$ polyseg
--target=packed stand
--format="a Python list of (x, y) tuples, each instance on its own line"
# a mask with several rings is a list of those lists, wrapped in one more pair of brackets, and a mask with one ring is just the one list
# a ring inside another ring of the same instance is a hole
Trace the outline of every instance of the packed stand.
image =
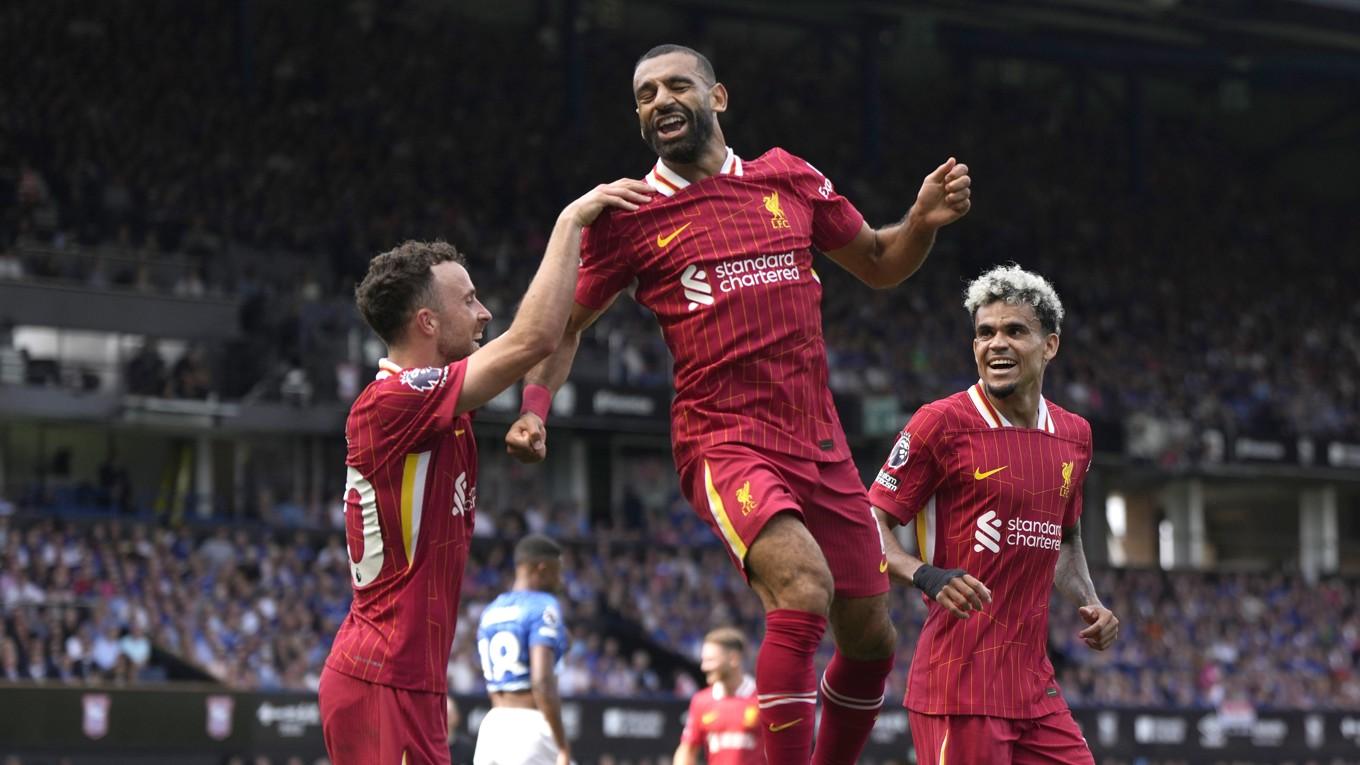
[[(265, 5), (240, 46), (230, 6), (25, 1), (6, 6), (0, 54), (16, 85), (0, 110), (0, 278), (71, 278), (94, 284), (241, 300), (242, 341), (214, 351), (212, 366), (237, 376), (215, 383), (226, 398), (292, 386), (322, 400), (354, 394), (351, 341), (357, 324), (347, 296), (370, 255), (409, 237), (444, 236), (472, 254), (475, 278), (503, 326), (560, 204), (601, 179), (640, 174), (652, 162), (633, 125), (626, 76), (638, 51), (633, 36), (587, 26), (590, 57), (560, 76), (565, 46), (554, 18), (522, 28), (469, 21), (448, 6), (410, 6), (395, 14), (355, 1), (339, 13), (322, 1)], [(756, 56), (719, 42), (712, 52), (734, 99), (723, 125), (732, 145), (749, 154), (780, 144), (815, 161), (877, 224), (902, 215), (926, 171), (952, 153), (973, 167), (978, 203), (969, 219), (943, 235), (931, 262), (903, 288), (875, 294), (826, 268), (826, 331), (837, 390), (901, 396), (907, 406), (952, 393), (973, 379), (959, 294), (964, 279), (995, 261), (1014, 259), (1051, 277), (1067, 301), (1070, 318), (1048, 388), (1051, 397), (1092, 418), (1128, 424), (1130, 450), (1173, 467), (1202, 457), (1202, 433), (1342, 436), (1360, 433), (1360, 308), (1344, 294), (1360, 263), (1332, 255), (1360, 248), (1345, 199), (1286, 206), (1256, 191), (1276, 184), (1214, 120), (1150, 113), (1137, 125), (1096, 108), (1072, 81), (1016, 86), (982, 66), (965, 89), (885, 68), (883, 92), (912, 92), (912, 99), (883, 98), (880, 147), (855, 142), (861, 105), (854, 59), (825, 46), (811, 56), (770, 47)], [(645, 312), (624, 300), (590, 337), (577, 370), (635, 384), (668, 384), (669, 358)], [(1294, 276), (1323, 270), (1334, 277), (1320, 282)]]
[[(78, 528), (48, 520), (22, 525), (0, 518), (0, 544), (6, 563), (0, 582), (4, 635), (0, 648), (0, 673), (8, 680), (60, 683), (131, 683), (204, 675), (242, 689), (314, 689), (330, 640), (346, 612), (350, 595), (345, 549), (339, 535), (310, 536), (224, 529), (202, 535), (132, 523), (98, 523)], [(1298, 576), (1113, 570), (1095, 572), (1096, 587), (1127, 628), (1109, 652), (1092, 652), (1080, 642), (1077, 611), (1054, 595), (1049, 643), (1065, 694), (1073, 705), (1221, 708), (1227, 703), (1258, 708), (1360, 709), (1360, 582), (1336, 579), (1311, 588)], [(573, 640), (558, 677), (564, 695), (685, 697), (696, 688), (694, 675), (668, 661), (677, 655), (696, 662), (703, 633), (717, 625), (736, 624), (758, 640), (763, 622), (760, 606), (716, 544), (691, 547), (612, 541), (610, 533), (570, 541), (564, 561), (566, 618)], [(457, 636), (448, 672), (451, 691), (474, 694), (484, 690), (473, 628), (482, 608), (513, 581), (506, 540), (482, 540), (475, 547), (466, 574)], [(917, 591), (896, 588), (890, 606), (901, 637), (888, 697), (901, 699), (912, 650), (926, 610)], [(818, 659), (829, 659), (829, 643)]]

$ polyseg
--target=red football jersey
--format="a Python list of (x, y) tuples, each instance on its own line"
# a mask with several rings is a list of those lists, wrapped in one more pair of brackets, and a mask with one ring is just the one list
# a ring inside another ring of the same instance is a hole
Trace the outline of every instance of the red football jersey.
[(692, 697), (681, 742), (706, 751), (708, 765), (764, 765), (765, 759), (760, 737), (759, 712), (754, 678), (747, 675), (731, 696), (727, 695), (721, 684), (702, 689)]
[(905, 705), (915, 712), (940, 715), (983, 715), (1013, 718), (1037, 718), (1066, 708), (1047, 654), (1048, 610), (1063, 530), (1076, 524), (1082, 510), (1082, 492), (1092, 453), (1090, 425), (1084, 419), (1041, 399), (1036, 429), (1014, 428), (987, 400), (980, 383), (961, 393), (925, 405), (912, 416), (870, 490), (871, 503), (904, 523), (914, 522), (922, 559), (938, 568), (961, 568), (990, 587), (994, 601), (968, 620), (959, 620), (932, 600), (912, 661)]
[(584, 231), (576, 301), (597, 309), (636, 280), (636, 300), (656, 314), (675, 363), (675, 398), (672, 408), (672, 436), (676, 465), (683, 466), (704, 447), (733, 442), (806, 459), (833, 462), (850, 457), (830, 391), (820, 308), (822, 292), (809, 247), (830, 250), (844, 246), (863, 228), (863, 217), (820, 172), (804, 161), (777, 148), (748, 163), (729, 151), (721, 174), (690, 184), (659, 161), (645, 179), (660, 195), (634, 212), (609, 209)]
[(345, 490), (345, 521), (354, 598), (332, 646), (326, 666), (363, 680), (410, 690), (446, 692), (448, 661), (455, 629), (461, 582), (474, 523), (477, 468), (477, 450), (469, 414), (454, 414), (466, 371), (466, 359), (441, 367), (402, 370), (384, 358), (377, 379), (358, 396), (346, 421), (347, 483)]

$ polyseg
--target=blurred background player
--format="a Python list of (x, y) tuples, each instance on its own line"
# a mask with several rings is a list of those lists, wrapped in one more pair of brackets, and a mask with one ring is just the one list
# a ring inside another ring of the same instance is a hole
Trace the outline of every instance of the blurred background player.
[(699, 752), (705, 752), (704, 759), (709, 765), (763, 765), (766, 761), (760, 741), (762, 732), (759, 721), (755, 679), (745, 672), (746, 638), (735, 627), (721, 627), (706, 633), (701, 647), (700, 667), (709, 686), (699, 690), (692, 697), (680, 743), (673, 758), (673, 765), (695, 765), (700, 761)]
[(504, 334), (481, 349), (478, 342), (491, 315), (480, 302), (460, 252), (445, 242), (409, 242), (374, 258), (355, 295), (359, 310), (388, 348), (376, 378), (356, 399), (346, 423), (345, 525), (354, 598), (333, 642), (320, 679), (319, 700), (326, 746), (334, 765), (382, 765), (410, 762), (448, 763), (445, 700), (447, 666), (455, 630), (460, 585), (475, 516), (477, 451), (469, 413), (505, 389), (555, 348), (568, 315), (579, 262), (579, 232), (607, 206), (635, 207), (649, 198), (645, 184), (623, 180), (593, 190), (563, 209), (518, 315)]
[(686, 498), (718, 537), (762, 601), (767, 618), (756, 670), (766, 754), (771, 763), (807, 763), (811, 755), (817, 689), (813, 656), (830, 619), (837, 647), (821, 684), (824, 706), (816, 763), (855, 763), (881, 706), (897, 636), (886, 609), (886, 559), (864, 553), (883, 544), (831, 398), (821, 320), (821, 283), (813, 268), (813, 246), (873, 288), (894, 287), (916, 271), (930, 252), (937, 229), (962, 217), (971, 207), (968, 168), (950, 159), (927, 176), (912, 208), (900, 223), (874, 230), (813, 166), (777, 147), (748, 162), (727, 146), (716, 116), (727, 109), (728, 95), (706, 57), (684, 46), (662, 45), (643, 54), (633, 72), (633, 91), (643, 138), (660, 158), (645, 180), (661, 197), (636, 214), (603, 215), (585, 233), (576, 305), (560, 350), (527, 375), (522, 417), (509, 429), (506, 446), (518, 458), (532, 462), (546, 455), (544, 421), (552, 394), (567, 378), (582, 332), (610, 306), (622, 290), (636, 283), (635, 299), (656, 315), (675, 362), (675, 397), (672, 409), (672, 451)]
[(475, 738), (462, 730), (462, 721), (461, 712), (456, 699), (450, 694), (447, 698), (446, 708), (447, 716), (448, 746), (450, 754), (450, 765), (472, 765), (475, 749)]
[[(969, 594), (949, 606), (933, 600), (914, 655), (905, 705), (910, 709), (910, 727), (920, 763), (1092, 763), (1093, 757), (1059, 689), (1047, 651), (1049, 595), (1053, 587), (1075, 604), (1087, 626), (1080, 634), (1090, 648), (1104, 651), (1118, 635), (1118, 619), (1101, 603), (1090, 578), (1080, 536), (1083, 487), (1093, 451), (1089, 422), (1042, 397), (1043, 374), (1058, 351), (1064, 309), (1054, 289), (1044, 278), (1011, 265), (994, 268), (970, 283), (963, 303), (974, 322), (973, 349), (980, 381), (968, 390), (923, 406), (909, 420), (870, 491), (874, 512), (883, 528), (893, 578), (911, 582), (918, 576), (935, 580), (935, 585), (921, 585), (928, 593), (944, 581)], [(900, 549), (890, 529), (914, 520), (923, 566)]]
[(478, 765), (563, 765), (570, 763), (570, 747), (562, 721), (556, 669), (568, 646), (568, 636), (556, 594), (562, 587), (562, 551), (558, 544), (546, 536), (534, 534), (521, 539), (514, 550), (515, 578), (512, 590), (497, 597), (483, 610), (477, 635), (477, 642), (492, 708), (481, 722), (474, 762)]

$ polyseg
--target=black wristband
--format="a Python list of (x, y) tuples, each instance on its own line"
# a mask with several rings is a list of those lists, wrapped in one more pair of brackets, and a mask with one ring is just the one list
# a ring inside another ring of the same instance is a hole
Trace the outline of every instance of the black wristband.
[(965, 576), (966, 572), (961, 569), (940, 569), (924, 563), (915, 573), (913, 577), (913, 585), (921, 590), (932, 600), (936, 600), (939, 593), (953, 578)]

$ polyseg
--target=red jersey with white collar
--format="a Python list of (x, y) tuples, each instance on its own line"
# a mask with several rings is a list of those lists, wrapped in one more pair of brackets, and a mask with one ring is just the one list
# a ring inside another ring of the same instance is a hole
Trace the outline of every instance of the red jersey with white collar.
[(607, 209), (583, 234), (576, 302), (598, 310), (623, 289), (636, 282), (635, 300), (655, 313), (674, 361), (676, 395), (672, 408), (672, 436), (676, 465), (683, 466), (705, 447), (731, 442), (815, 461), (840, 461), (851, 456), (829, 390), (826, 351), (821, 326), (821, 281), (813, 269), (812, 248), (835, 250), (849, 243), (863, 227), (863, 217), (816, 168), (777, 147), (754, 160), (744, 161), (730, 150), (719, 174), (691, 184), (659, 161), (645, 179), (659, 195), (635, 211)]
[(383, 358), (376, 380), (368, 385), (353, 404), (346, 424), (347, 480), (345, 491), (345, 523), (354, 598), (325, 663), (328, 668), (366, 681), (411, 690), (445, 693), (448, 661), (455, 629), (461, 582), (474, 524), (478, 454), (469, 414), (454, 414), (468, 364), (464, 359), (443, 367), (402, 369)]
[(939, 715), (982, 715), (1013, 718), (1038, 718), (1066, 708), (1047, 653), (1048, 610), (1063, 533), (1077, 523), (1082, 511), (1082, 493), (1092, 454), (1091, 428), (1087, 421), (1041, 398), (1035, 429), (1014, 427), (988, 400), (979, 382), (964, 392), (925, 405), (911, 417), (870, 490), (871, 503), (905, 524), (913, 522), (922, 559), (937, 568), (961, 568), (990, 587), (994, 602), (965, 621), (955, 618), (933, 600), (913, 657), (905, 706), (916, 712)]
[(710, 686), (695, 693), (691, 701), (681, 742), (706, 751), (708, 765), (764, 765), (765, 759), (760, 737), (759, 712), (754, 677), (746, 676), (732, 694), (728, 695), (721, 684)]

